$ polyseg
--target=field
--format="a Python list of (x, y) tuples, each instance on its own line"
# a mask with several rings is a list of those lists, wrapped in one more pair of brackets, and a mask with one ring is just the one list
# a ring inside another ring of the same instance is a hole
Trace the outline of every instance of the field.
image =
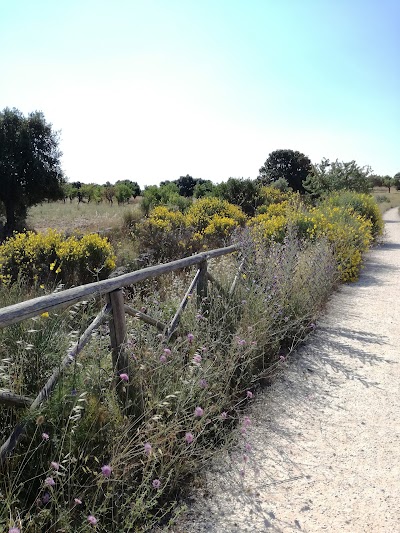
[(387, 187), (377, 187), (373, 190), (372, 194), (375, 198), (377, 200), (380, 211), (383, 213), (389, 209), (395, 207), (400, 207), (400, 191), (398, 191), (392, 186), (390, 194)]
[(124, 214), (139, 209), (139, 197), (129, 204), (119, 205), (115, 202), (111, 204), (104, 202), (97, 204), (94, 202), (89, 203), (83, 202), (79, 203), (75, 198), (73, 201), (43, 203), (35, 206), (29, 209), (27, 223), (28, 227), (41, 232), (51, 228), (61, 231), (68, 231), (68, 233), (79, 232), (86, 233), (111, 231), (122, 226)]

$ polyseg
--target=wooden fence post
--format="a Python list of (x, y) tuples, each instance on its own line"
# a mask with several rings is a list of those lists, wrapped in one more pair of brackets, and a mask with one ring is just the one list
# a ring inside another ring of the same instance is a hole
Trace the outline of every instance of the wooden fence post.
[(125, 313), (123, 292), (120, 288), (107, 294), (107, 300), (111, 306), (111, 310), (109, 322), (109, 326), (112, 352), (112, 356), (113, 370), (118, 374), (117, 381), (118, 383), (117, 390), (122, 400), (123, 398), (124, 400), (122, 388), (124, 384), (122, 380), (119, 378), (120, 374), (127, 374), (129, 377), (129, 368), (128, 359), (124, 345), (125, 345), (127, 334)]
[(197, 302), (199, 309), (203, 312), (207, 312), (207, 306), (204, 300), (208, 294), (208, 287), (207, 264), (207, 260), (203, 260), (199, 265), (199, 277), (197, 287)]

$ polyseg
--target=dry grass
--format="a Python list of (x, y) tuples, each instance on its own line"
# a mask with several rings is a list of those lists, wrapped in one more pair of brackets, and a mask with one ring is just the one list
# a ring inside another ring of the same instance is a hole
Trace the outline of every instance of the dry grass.
[(130, 211), (139, 209), (139, 199), (135, 199), (131, 204), (123, 205), (103, 203), (99, 204), (93, 203), (78, 203), (75, 199), (72, 203), (68, 200), (65, 204), (62, 201), (58, 202), (44, 203), (30, 208), (28, 214), (27, 223), (28, 227), (38, 231), (45, 231), (50, 228), (69, 233), (78, 232), (88, 233), (93, 232), (102, 232), (115, 229), (122, 227), (124, 214)]
[[(392, 186), (390, 194), (387, 187), (377, 187), (373, 190), (372, 194), (377, 200), (380, 211), (383, 213), (391, 208), (400, 206), (400, 191), (398, 191)], [(381, 201), (385, 197), (390, 201)]]

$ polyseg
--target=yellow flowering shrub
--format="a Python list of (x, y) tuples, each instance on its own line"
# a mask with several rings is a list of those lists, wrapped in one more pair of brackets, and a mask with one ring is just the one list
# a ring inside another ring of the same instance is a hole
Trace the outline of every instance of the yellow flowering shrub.
[(207, 197), (198, 200), (190, 207), (186, 215), (187, 225), (193, 228), (195, 240), (197, 244), (197, 248), (223, 246), (232, 234), (235, 229), (245, 225), (247, 218), (241, 208), (221, 199), (214, 197)]
[(35, 233), (31, 231), (24, 233), (18, 233), (0, 245), (0, 279), (4, 282), (12, 282), (20, 276), (35, 282), (60, 281), (69, 285), (75, 283), (84, 283), (107, 277), (115, 265), (115, 256), (111, 245), (107, 239), (95, 234), (89, 234), (79, 238), (74, 236), (66, 238), (60, 233), (54, 230), (50, 230), (46, 233)]
[(372, 233), (374, 237), (382, 234), (384, 225), (382, 217), (377, 203), (373, 197), (369, 194), (359, 193), (351, 191), (344, 191), (332, 194), (323, 201), (322, 205), (341, 207), (352, 209), (355, 213), (372, 222)]
[(310, 210), (312, 226), (308, 231), (308, 235), (312, 239), (324, 237), (330, 242), (333, 247), (338, 264), (338, 268), (342, 282), (353, 281), (357, 279), (362, 260), (362, 253), (366, 251), (370, 245), (373, 239), (372, 230), (372, 222), (357, 214), (352, 209), (325, 205)]
[(140, 253), (148, 255), (148, 260), (152, 262), (166, 261), (181, 257), (191, 251), (191, 233), (187, 226), (186, 216), (179, 211), (172, 210), (165, 206), (157, 206), (150, 212), (149, 217), (140, 222), (136, 228), (135, 235), (138, 241)]

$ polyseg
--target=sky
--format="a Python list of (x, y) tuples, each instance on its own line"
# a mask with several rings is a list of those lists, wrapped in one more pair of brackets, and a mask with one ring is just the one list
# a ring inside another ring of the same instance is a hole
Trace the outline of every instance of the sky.
[(302, 151), (316, 164), (324, 157), (371, 166), (374, 173), (393, 176), (400, 168), (400, 0), (0, 0), (0, 109), (15, 107), (25, 114), (38, 109), (60, 134), (63, 170), (70, 181), (97, 182), (131, 179), (144, 186), (186, 175), (220, 182), (232, 177), (256, 178), (270, 151), (285, 148)]

